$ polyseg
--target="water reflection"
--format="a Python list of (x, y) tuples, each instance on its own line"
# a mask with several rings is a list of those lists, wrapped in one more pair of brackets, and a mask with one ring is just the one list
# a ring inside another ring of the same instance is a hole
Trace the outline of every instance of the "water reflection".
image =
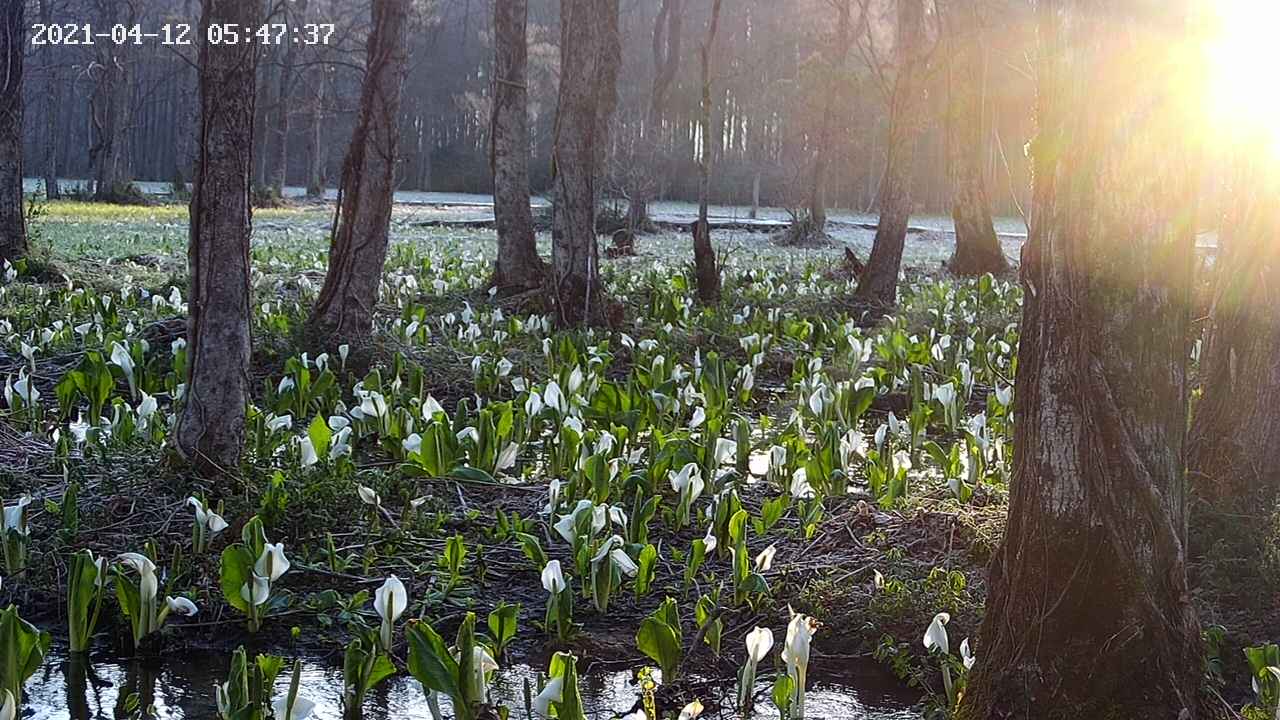
[[(153, 708), (153, 717), (168, 720), (217, 720), (213, 685), (224, 680), (230, 657), (220, 652), (188, 651), (161, 659), (135, 660), (52, 656), (28, 683), (24, 717), (30, 720), (114, 720), (128, 717), (127, 698), (136, 693), (141, 708)], [(918, 720), (919, 714), (908, 708), (913, 699), (865, 669), (840, 681), (817, 681), (806, 698), (809, 720)], [(629, 670), (588, 674), (582, 678), (583, 703), (590, 720), (610, 720), (631, 710), (639, 694)], [(429, 720), (432, 716), (416, 684), (405, 675), (398, 675), (367, 695), (364, 717), (370, 720)], [(312, 661), (303, 667), (301, 694), (317, 703), (314, 719), (342, 720), (342, 670)], [(493, 699), (512, 708), (512, 718), (524, 718), (524, 683), (536, 683), (536, 670), (524, 664), (502, 670), (492, 688)], [(779, 717), (773, 707), (760, 707), (754, 717), (762, 719)], [(286, 671), (278, 682), (277, 693), (286, 692), (289, 678)], [(732, 686), (718, 687), (714, 692), (729, 699), (733, 694)], [(442, 702), (445, 717), (453, 717), (447, 701)]]

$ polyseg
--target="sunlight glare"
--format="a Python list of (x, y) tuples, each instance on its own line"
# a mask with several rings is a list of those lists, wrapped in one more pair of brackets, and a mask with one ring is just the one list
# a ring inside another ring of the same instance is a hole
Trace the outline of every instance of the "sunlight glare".
[(1218, 0), (1214, 5), (1216, 31), (1209, 44), (1211, 94), (1208, 100), (1217, 131), (1227, 135), (1224, 140), (1249, 142), (1255, 140), (1265, 143), (1280, 157), (1280, 50), (1274, 33), (1280, 25), (1280, 0)]

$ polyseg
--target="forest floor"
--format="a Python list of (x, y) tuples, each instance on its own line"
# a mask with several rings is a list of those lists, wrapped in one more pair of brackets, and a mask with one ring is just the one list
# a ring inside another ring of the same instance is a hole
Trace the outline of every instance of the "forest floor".
[[(485, 291), (495, 240), (493, 231), (442, 226), (421, 206), (397, 206), (377, 326), (378, 350), (371, 373), (358, 375), (300, 345), (301, 327), (323, 279), (331, 218), (326, 207), (306, 206), (257, 212), (254, 223), (254, 393), (245, 468), (220, 499), (230, 525), (203, 556), (192, 554), (190, 496), (215, 493), (176, 468), (164, 439), (177, 386), (186, 289), (186, 207), (173, 205), (127, 208), (63, 202), (47, 205), (33, 224), (37, 258), (0, 293), (0, 376), (31, 377), (38, 405), (0, 412), (0, 498), (33, 495), (28, 568), (0, 586), (0, 605), (16, 604), (27, 618), (57, 634), (62, 631), (68, 558), (83, 547), (108, 557), (145, 548), (163, 570), (163, 594), (187, 595), (202, 609), (197, 618), (173, 620), (152, 649), (172, 658), (191, 648), (229, 649), (242, 644), (283, 654), (338, 658), (354, 631), (378, 624), (368, 599), (392, 573), (408, 585), (411, 617), (425, 617), (449, 639), (466, 610), (484, 616), (501, 603), (520, 603), (519, 629), (507, 658), (543, 667), (552, 649), (572, 649), (588, 673), (653, 665), (636, 648), (636, 630), (666, 595), (681, 599), (687, 679), (664, 690), (663, 704), (674, 708), (697, 696), (710, 706), (729, 701), (747, 630), (766, 625), (781, 647), (791, 607), (818, 620), (813, 665), (819, 672), (870, 654), (902, 682), (935, 699), (942, 689), (935, 659), (926, 655), (920, 639), (936, 612), (949, 612), (953, 655), (962, 637), (975, 639), (985, 593), (985, 569), (1001, 539), (1012, 463), (1012, 380), (1021, 298), (1013, 278), (953, 281), (940, 269), (951, 248), (945, 237), (927, 233), (909, 237), (900, 310), (877, 321), (852, 299), (853, 281), (839, 270), (845, 246), (866, 257), (870, 236), (838, 234), (833, 248), (775, 248), (764, 234), (730, 230), (713, 238), (725, 261), (725, 301), (713, 309), (692, 305), (689, 240), (676, 232), (641, 237), (634, 257), (605, 261), (609, 292), (627, 308), (622, 333), (562, 333)], [(647, 544), (657, 550), (649, 589), (626, 582), (603, 613), (593, 608), (584, 581), (573, 618), (583, 626), (567, 644), (539, 628), (547, 598), (526, 537), (577, 578), (583, 565), (551, 526), (583, 496), (623, 511), (600, 535), (619, 532), (633, 557)], [(1224, 627), (1216, 687), (1236, 706), (1248, 699), (1248, 668), (1239, 649), (1269, 639), (1279, 614), (1274, 590), (1259, 591), (1263, 566), (1213, 551), (1194, 556), (1195, 598), (1205, 624)], [(257, 637), (221, 595), (219, 555), (255, 513), (293, 561)], [(750, 519), (745, 544), (766, 586), (740, 597), (726, 524), (739, 505)], [(688, 460), (707, 469), (707, 487), (686, 526), (668, 478)], [(84, 417), (90, 395), (65, 379), (111, 373), (101, 422)], [(105, 611), (102, 628), (117, 655), (133, 654), (127, 619)], [(410, 447), (437, 427), (462, 472)], [(489, 433), (520, 448), (515, 465), (494, 462)], [(551, 381), (565, 394), (565, 412), (529, 411), (531, 394), (552, 407)], [(695, 542), (715, 534), (718, 546), (698, 568)], [(117, 343), (133, 356), (132, 379), (110, 357)], [(554, 517), (546, 513), (552, 476), (565, 483)], [(617, 474), (601, 483), (587, 458), (599, 455)], [(391, 409), (374, 417), (365, 411), (372, 391)], [(348, 453), (334, 448), (342, 424), (353, 429)], [(736, 440), (735, 452), (713, 461), (719, 438)], [(361, 503), (358, 486), (378, 492), (380, 508)], [(463, 539), (466, 555), (451, 567), (456, 536)], [(155, 415), (142, 410), (146, 395), (158, 399)], [(430, 397), (446, 415), (421, 410)], [(782, 465), (772, 458), (774, 446), (787, 449)], [(715, 653), (699, 641), (719, 635)], [(67, 487), (79, 492), (70, 513)]]

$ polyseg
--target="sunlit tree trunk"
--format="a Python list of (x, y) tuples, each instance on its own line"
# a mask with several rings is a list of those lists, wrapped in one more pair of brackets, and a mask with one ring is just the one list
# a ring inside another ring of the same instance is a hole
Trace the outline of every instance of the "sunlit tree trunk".
[(654, 78), (643, 126), (644, 137), (640, 140), (637, 161), (642, 167), (634, 175), (634, 186), (629, 189), (629, 208), (628, 227), (634, 232), (642, 230), (649, 224), (648, 209), (659, 183), (659, 158), (663, 150), (662, 124), (669, 91), (679, 68), (681, 56), (683, 15), (682, 0), (663, 0), (655, 20), (652, 35), (652, 54), (654, 69)]
[(1233, 194), (1223, 227), (1214, 271), (1216, 286), (1201, 355), (1199, 376), (1203, 391), (1195, 406), (1188, 456), (1190, 477), (1208, 508), (1230, 514), (1228, 523), (1239, 526), (1239, 515), (1273, 506), (1280, 489), (1280, 391), (1280, 297), (1280, 171), (1267, 153), (1250, 144), (1232, 184)]
[(595, 227), (597, 184), (607, 144), (607, 124), (616, 100), (616, 87), (607, 80), (616, 78), (616, 56), (611, 49), (617, 45), (617, 0), (563, 0), (561, 10), (561, 71), (556, 130), (553, 149), (555, 212), (553, 223), (553, 290), (559, 324), (566, 326), (601, 323), (605, 318)]
[(25, 256), (28, 248), (23, 201), (23, 178), (22, 145), (23, 101), (22, 92), (26, 29), (23, 2), (11, 2), (0, 8), (0, 267), (4, 260), (14, 261)]
[(407, 70), (406, 44), (409, 0), (383, 0), (372, 5), (372, 29), (368, 42), (368, 60), (358, 120), (343, 168), (327, 275), (311, 318), (313, 335), (321, 347), (330, 349), (344, 343), (362, 350), (369, 342), (387, 248), (395, 185), (395, 170), (399, 132), (398, 123), (403, 83)]
[[(252, 146), (255, 95), (256, 49), (252, 44), (214, 44), (201, 42), (199, 53), (199, 86), (200, 98), (199, 143), (190, 208), (188, 353), (186, 387), (176, 428), (175, 444), (179, 452), (203, 474), (236, 473), (243, 445), (251, 355), (250, 265)], [(221, 23), (256, 25), (261, 16), (259, 0), (204, 0), (200, 25), (200, 38), (208, 26)]]
[(702, 92), (700, 121), (703, 141), (701, 146), (699, 197), (699, 216), (694, 233), (694, 252), (696, 280), (699, 299), (706, 304), (719, 302), (721, 287), (720, 272), (711, 239), (708, 214), (709, 208), (713, 155), (711, 135), (712, 101), (711, 57), (718, 29), (722, 0), (714, 0), (709, 21), (707, 37), (700, 50), (700, 59)]
[(1006, 533), (989, 569), (989, 593), (974, 667), (958, 717), (965, 720), (1007, 718), (1197, 718), (1202, 668), (1201, 630), (1188, 588), (1184, 556), (1185, 500), (1184, 445), (1187, 421), (1187, 342), (1198, 178), (1192, 121), (1201, 113), (1193, 84), (1195, 55), (1188, 51), (1185, 1), (1040, 0), (1038, 134), (1031, 147), (1035, 181), (1032, 226), (1021, 269), (1025, 295), (1015, 394), (1015, 460)]
[(530, 200), (528, 163), (529, 158), (527, 50), (527, 0), (494, 0), (495, 61), (491, 137), (491, 161), (494, 179), (494, 200), (498, 247), (493, 284), (502, 292), (510, 293), (541, 287), (546, 268), (537, 251)]
[(860, 280), (856, 293), (861, 299), (883, 305), (896, 305), (898, 278), (912, 204), (911, 179), (920, 120), (919, 116), (923, 89), (923, 63), (924, 37), (922, 0), (897, 0), (897, 20), (894, 53), (897, 72), (890, 102), (889, 134), (886, 169), (880, 192), (880, 216), (872, 250), (866, 269)]
[(979, 91), (984, 72), (984, 41), (978, 1), (953, 3), (947, 16), (950, 24), (947, 40), (949, 44), (947, 142), (948, 166), (952, 187), (952, 217), (954, 222), (956, 249), (948, 264), (949, 271), (957, 275), (973, 276), (988, 273), (999, 274), (1008, 272), (1009, 264), (994, 229), (983, 169), (983, 100)]

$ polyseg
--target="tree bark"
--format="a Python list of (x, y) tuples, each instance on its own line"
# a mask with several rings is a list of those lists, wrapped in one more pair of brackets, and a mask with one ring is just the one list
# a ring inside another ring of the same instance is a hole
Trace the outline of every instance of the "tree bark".
[(493, 172), (495, 217), (498, 237), (498, 251), (492, 283), (503, 294), (542, 287), (546, 268), (537, 251), (530, 200), (528, 163), (529, 158), (527, 47), (527, 0), (494, 0), (495, 61), (491, 135), (491, 167)]
[[(90, 162), (94, 170), (95, 199), (102, 201), (114, 201), (127, 192), (126, 185), (130, 180), (128, 160), (125, 154), (126, 133), (129, 120), (130, 84), (127, 62), (124, 56), (127, 45), (118, 45), (108, 42), (97, 42), (95, 46), (95, 59), (90, 74), (95, 80), (91, 106), (94, 141), (90, 149)], [(116, 24), (133, 25), (133, 7), (124, 0), (97, 0), (100, 24), (109, 28)]]
[(23, 98), (22, 93), (26, 30), (23, 2), (11, 2), (0, 9), (0, 105), (0, 271), (4, 261), (15, 261), (27, 255), (28, 244), (23, 203), (23, 161), (22, 152), (23, 130)]
[(835, 121), (836, 103), (839, 96), (839, 82), (850, 44), (851, 22), (849, 0), (840, 0), (838, 7), (837, 30), (823, 58), (828, 61), (823, 70), (828, 74), (822, 119), (817, 143), (813, 150), (814, 156), (809, 197), (810, 231), (815, 234), (824, 233), (827, 221), (826, 207), (827, 197), (826, 187), (829, 161), (832, 150), (832, 134)]
[(923, 9), (921, 0), (897, 0), (897, 23), (894, 53), (897, 72), (890, 102), (889, 134), (886, 169), (880, 193), (880, 218), (866, 271), (860, 279), (856, 295), (863, 300), (887, 306), (896, 305), (898, 278), (912, 204), (911, 179), (918, 133), (920, 108), (923, 90)]
[[(254, 44), (212, 44), (201, 42), (199, 53), (200, 118), (199, 145), (190, 207), (188, 357), (186, 389), (176, 429), (176, 448), (201, 474), (222, 474), (237, 471), (244, 440), (244, 425), (250, 384), (251, 336), (250, 264), (252, 149), (257, 53)], [(203, 0), (199, 38), (211, 24), (228, 23), (255, 26), (261, 17), (259, 0)]]
[[(1258, 145), (1245, 143), (1250, 156), (1242, 159), (1233, 183), (1234, 194), (1224, 222), (1215, 269), (1216, 285), (1200, 361), (1200, 378), (1203, 391), (1195, 407), (1188, 453), (1189, 474), (1210, 510), (1232, 514), (1230, 523), (1239, 529), (1239, 517), (1258, 514), (1259, 507), (1269, 512), (1280, 492), (1280, 471), (1273, 459), (1280, 454), (1280, 327), (1274, 308), (1280, 305), (1280, 173), (1272, 158), (1255, 150)], [(1253, 537), (1246, 531), (1237, 535)]]
[(1011, 485), (1008, 528), (989, 569), (989, 591), (977, 656), (957, 718), (1140, 718), (1196, 719), (1202, 664), (1199, 623), (1188, 589), (1184, 557), (1185, 499), (1183, 456), (1187, 414), (1187, 347), (1198, 172), (1189, 119), (1199, 114), (1186, 32), (1186, 3), (1177, 1), (1043, 0), (1039, 3), (1038, 136), (1032, 146), (1035, 209), (1021, 270), (1025, 296), (1015, 395), (1015, 469)]
[[(297, 48), (296, 43), (285, 43), (275, 96), (273, 139), (268, 159), (269, 183), (271, 191), (278, 197), (283, 197), (284, 189), (287, 183), (288, 157), (288, 141), (290, 126), (291, 97)], [(299, 0), (292, 6), (286, 4), (282, 6), (283, 21), (292, 25), (300, 24), (298, 18), (305, 18), (309, 0)]]
[(399, 109), (408, 60), (406, 48), (409, 0), (385, 0), (372, 4), (372, 28), (367, 45), (368, 61), (358, 120), (344, 164), (326, 279), (311, 317), (313, 336), (327, 350), (346, 343), (354, 350), (364, 350), (370, 342), (373, 326), (373, 317), (388, 246), (389, 226), (392, 212), (399, 128)]
[(713, 157), (711, 136), (712, 100), (711, 58), (718, 29), (722, 0), (714, 0), (709, 21), (706, 40), (700, 49), (700, 57), (702, 92), (700, 121), (702, 129), (699, 194), (699, 215), (694, 234), (694, 253), (696, 281), (699, 299), (703, 304), (712, 304), (719, 301), (721, 293), (721, 280), (714, 249), (712, 245), (708, 218)]
[(641, 138), (638, 161), (641, 166), (638, 173), (634, 175), (635, 182), (629, 192), (628, 227), (634, 233), (649, 226), (648, 208), (655, 195), (658, 183), (658, 157), (662, 150), (661, 138), (663, 117), (670, 88), (679, 69), (682, 41), (683, 9), (681, 0), (663, 0), (654, 23), (652, 38), (652, 53), (654, 68), (654, 79)]
[(325, 149), (323, 141), (323, 110), (327, 73), (325, 67), (320, 65), (312, 70), (312, 83), (307, 120), (308, 124), (307, 129), (307, 198), (323, 199), (325, 191), (324, 167)]
[[(45, 114), (46, 134), (43, 152), (43, 166), (46, 197), (50, 201), (61, 197), (57, 168), (57, 138), (59, 107), (60, 68), (56, 65), (50, 65), (48, 72), (47, 85), (45, 89)], [(51, 0), (40, 0), (39, 5), (41, 20), (47, 25), (57, 22), (51, 7)]]
[(607, 125), (616, 101), (616, 86), (607, 80), (616, 78), (616, 64), (617, 0), (563, 0), (561, 12), (561, 76), (553, 151), (555, 207), (553, 225), (553, 291), (559, 325), (600, 324), (605, 318), (595, 228), (597, 180), (607, 146)]
[(953, 274), (964, 276), (1008, 273), (1010, 266), (994, 229), (983, 169), (983, 101), (978, 87), (985, 71), (983, 30), (977, 2), (954, 3), (950, 10), (948, 83), (947, 152), (952, 188), (952, 209), (956, 248), (947, 266)]

